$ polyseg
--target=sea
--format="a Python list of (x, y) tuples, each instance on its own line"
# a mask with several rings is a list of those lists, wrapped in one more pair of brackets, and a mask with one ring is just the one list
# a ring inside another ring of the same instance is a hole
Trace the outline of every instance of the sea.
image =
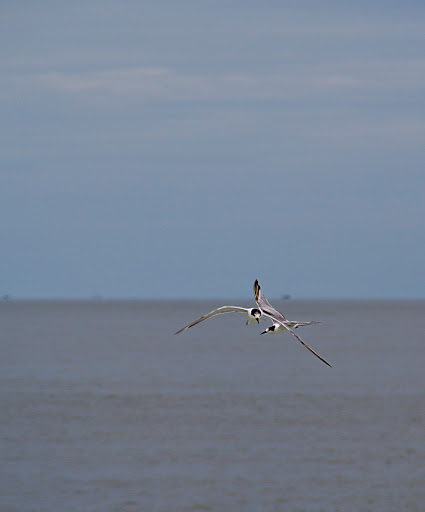
[[(174, 332), (210, 310), (233, 301), (117, 301), (96, 299), (83, 301), (42, 301), (8, 300), (0, 303), (0, 512), (178, 512), (225, 511), (358, 512), (425, 511), (425, 300), (300, 300), (272, 301), (289, 319), (319, 321), (323, 323), (298, 329), (297, 333), (334, 367), (327, 367), (289, 334), (259, 335), (270, 323), (262, 318), (260, 325), (246, 325), (244, 314), (219, 315), (174, 336)], [(238, 300), (237, 305), (252, 306), (249, 300)]]

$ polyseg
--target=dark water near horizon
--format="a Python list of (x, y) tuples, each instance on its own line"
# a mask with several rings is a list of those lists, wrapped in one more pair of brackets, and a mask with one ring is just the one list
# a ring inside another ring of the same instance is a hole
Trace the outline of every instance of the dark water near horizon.
[(289, 335), (258, 335), (269, 323), (245, 327), (245, 317), (237, 314), (215, 317), (176, 336), (171, 333), (203, 314), (230, 301), (49, 301), (0, 302), (1, 339), (0, 436), (0, 512), (135, 511), (370, 511), (425, 511), (425, 301), (298, 301), (272, 302), (292, 320), (323, 320), (323, 324), (296, 331), (335, 367), (329, 369)]

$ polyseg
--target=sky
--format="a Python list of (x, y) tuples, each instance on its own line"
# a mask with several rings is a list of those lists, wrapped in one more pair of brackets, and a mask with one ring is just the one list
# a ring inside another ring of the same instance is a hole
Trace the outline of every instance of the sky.
[(425, 298), (425, 7), (423, 2), (279, 1), (94, 1), (41, 2), (2, 2), (0, 22), (0, 295), (31, 298), (251, 298), (254, 279), (258, 278), (267, 297), (279, 297), (287, 293), (296, 298)]

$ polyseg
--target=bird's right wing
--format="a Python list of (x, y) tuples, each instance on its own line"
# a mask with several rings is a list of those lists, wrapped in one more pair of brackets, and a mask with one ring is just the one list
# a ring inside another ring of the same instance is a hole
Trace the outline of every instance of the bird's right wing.
[(300, 343), (319, 359), (328, 366), (332, 368), (332, 365), (329, 363), (314, 350), (304, 341), (295, 333), (293, 329), (288, 326), (288, 323), (280, 322), (278, 323), (281, 323)]
[(267, 316), (271, 317), (271, 318), (285, 322), (287, 321), (285, 316), (280, 312), (271, 306), (267, 299), (261, 290), (261, 288), (257, 279), (254, 284), (254, 294), (256, 302), (261, 311)]
[(247, 313), (248, 309), (236, 306), (224, 306), (214, 310), (203, 316), (176, 332), (175, 334), (179, 334), (186, 329), (190, 328), (199, 323), (213, 316), (221, 314), (226, 313), (234, 312)]

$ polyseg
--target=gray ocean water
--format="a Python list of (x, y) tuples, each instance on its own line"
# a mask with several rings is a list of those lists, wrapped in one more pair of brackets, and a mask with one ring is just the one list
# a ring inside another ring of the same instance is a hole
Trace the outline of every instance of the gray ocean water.
[(258, 335), (269, 322), (245, 327), (245, 317), (237, 314), (215, 317), (174, 337), (173, 332), (208, 311), (229, 301), (131, 301), (25, 302), (0, 303), (1, 346), (0, 429), (0, 512), (133, 511), (419, 511), (425, 511), (425, 301), (273, 301), (288, 317), (300, 320), (320, 320), (325, 323), (296, 331), (334, 366), (329, 369), (289, 335)]

